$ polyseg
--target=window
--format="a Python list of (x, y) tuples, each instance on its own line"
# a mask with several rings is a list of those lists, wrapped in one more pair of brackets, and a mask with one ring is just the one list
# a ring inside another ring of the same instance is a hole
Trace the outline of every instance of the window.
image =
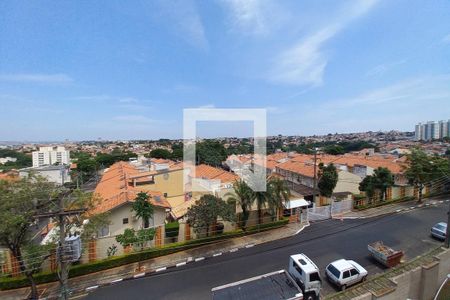
[(153, 218), (148, 218), (150, 219), (145, 219), (144, 222), (143, 227), (146, 228), (150, 228), (154, 226), (154, 222)]
[(330, 264), (327, 268), (329, 272), (333, 274), (336, 278), (340, 278), (340, 271), (332, 265)]
[(163, 194), (166, 199), (167, 197), (167, 193), (165, 193)]
[(129, 219), (127, 218), (123, 218), (123, 224), (128, 224), (129, 223)]
[(359, 274), (359, 272), (355, 269), (351, 269), (350, 272), (351, 276), (354, 276)]
[(99, 229), (97, 234), (99, 238), (109, 236), (110, 232), (109, 234), (109, 226), (107, 226), (109, 225), (105, 226)]
[(315, 273), (312, 273), (308, 276), (310, 276), (310, 282), (319, 281), (321, 281), (321, 279), (318, 272), (313, 272)]
[(292, 263), (294, 268), (295, 268), (300, 275), (302, 275), (302, 270), (295, 262), (294, 260)]
[(348, 270), (344, 272), (343, 275), (343, 279), (349, 278), (350, 276), (350, 271)]

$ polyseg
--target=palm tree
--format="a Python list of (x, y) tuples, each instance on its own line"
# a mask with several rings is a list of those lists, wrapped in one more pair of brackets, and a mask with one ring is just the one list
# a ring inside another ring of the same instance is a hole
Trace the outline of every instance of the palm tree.
[(144, 192), (139, 192), (136, 197), (135, 200), (132, 204), (132, 211), (134, 211), (135, 215), (137, 218), (142, 220), (144, 224), (142, 224), (144, 228), (148, 227), (149, 220), (153, 217), (154, 208), (152, 204), (150, 203), (148, 194)]
[(264, 191), (258, 191), (253, 193), (254, 195), (254, 199), (256, 200), (258, 213), (258, 223), (261, 224), (263, 220), (262, 215), (262, 207), (263, 209), (268, 201), (268, 193)]
[(255, 198), (252, 190), (242, 179), (234, 181), (233, 186), (234, 192), (230, 192), (225, 194), (226, 197), (228, 197), (228, 201), (234, 202), (239, 204), (242, 210), (242, 224), (239, 226), (245, 230), (247, 221), (248, 220), (251, 207)]
[(290, 195), (290, 191), (284, 180), (278, 177), (270, 177), (268, 183), (267, 188), (268, 186), (268, 192), (270, 196), (269, 199), (269, 206), (273, 209), (277, 209), (278, 213), (277, 214), (278, 220), (282, 215), (282, 209), (285, 202), (289, 201)]

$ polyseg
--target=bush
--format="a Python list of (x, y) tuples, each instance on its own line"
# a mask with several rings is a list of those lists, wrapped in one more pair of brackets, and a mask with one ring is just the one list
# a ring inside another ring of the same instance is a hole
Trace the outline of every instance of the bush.
[(179, 231), (179, 223), (177, 222), (170, 222), (172, 223), (167, 223), (165, 226), (165, 233), (166, 237), (170, 238), (171, 237), (178, 237)]
[(281, 220), (269, 223), (262, 224), (249, 227), (247, 229), (248, 232), (254, 232), (267, 230), (269, 229), (281, 227), (286, 225), (287, 223), (288, 225), (289, 220), (288, 218), (284, 218)]
[[(289, 222), (287, 217), (282, 220), (250, 227), (245, 232), (241, 229), (236, 230), (217, 235), (204, 238), (169, 244), (158, 248), (154, 248), (113, 257), (108, 258), (90, 263), (74, 265), (70, 268), (69, 277), (71, 278), (96, 272), (128, 264), (150, 259), (201, 246), (201, 245), (240, 236), (283, 226)], [(14, 278), (4, 278), (0, 279), (0, 290), (14, 289), (24, 287), (29, 285), (29, 281), (24, 277), (16, 277)], [(34, 277), (37, 284), (46, 283), (58, 280), (56, 273), (47, 272), (36, 274)]]

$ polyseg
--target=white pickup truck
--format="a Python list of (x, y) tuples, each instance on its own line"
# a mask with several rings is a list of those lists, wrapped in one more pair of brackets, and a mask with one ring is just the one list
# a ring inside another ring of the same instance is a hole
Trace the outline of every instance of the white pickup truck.
[(266, 300), (279, 299), (302, 300), (302, 299), (309, 300), (319, 299), (321, 284), (321, 280), (318, 267), (305, 255), (303, 254), (290, 255), (288, 271), (284, 270), (280, 270), (231, 283), (217, 287), (212, 289), (212, 300), (238, 299), (247, 300)]

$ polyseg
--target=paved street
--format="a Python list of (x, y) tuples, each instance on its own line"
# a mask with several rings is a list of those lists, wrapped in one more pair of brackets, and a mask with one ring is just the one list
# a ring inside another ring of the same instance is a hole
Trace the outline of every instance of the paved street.
[[(210, 289), (216, 286), (277, 270), (286, 268), (289, 255), (297, 253), (304, 253), (314, 260), (321, 270), (322, 274), (327, 264), (333, 260), (344, 257), (356, 260), (368, 270), (370, 275), (382, 272), (383, 268), (372, 261), (367, 250), (367, 244), (377, 240), (382, 240), (388, 245), (396, 249), (405, 250), (407, 260), (419, 255), (441, 243), (429, 237), (430, 227), (438, 221), (445, 221), (448, 202), (434, 207), (418, 209), (407, 212), (375, 218), (359, 220), (327, 220), (312, 225), (296, 236), (260, 245), (233, 253), (228, 253), (212, 259), (194, 263), (146, 278), (128, 281), (96, 290), (86, 298), (91, 299), (211, 299)], [(334, 292), (336, 290), (324, 280), (325, 285), (322, 293)]]

